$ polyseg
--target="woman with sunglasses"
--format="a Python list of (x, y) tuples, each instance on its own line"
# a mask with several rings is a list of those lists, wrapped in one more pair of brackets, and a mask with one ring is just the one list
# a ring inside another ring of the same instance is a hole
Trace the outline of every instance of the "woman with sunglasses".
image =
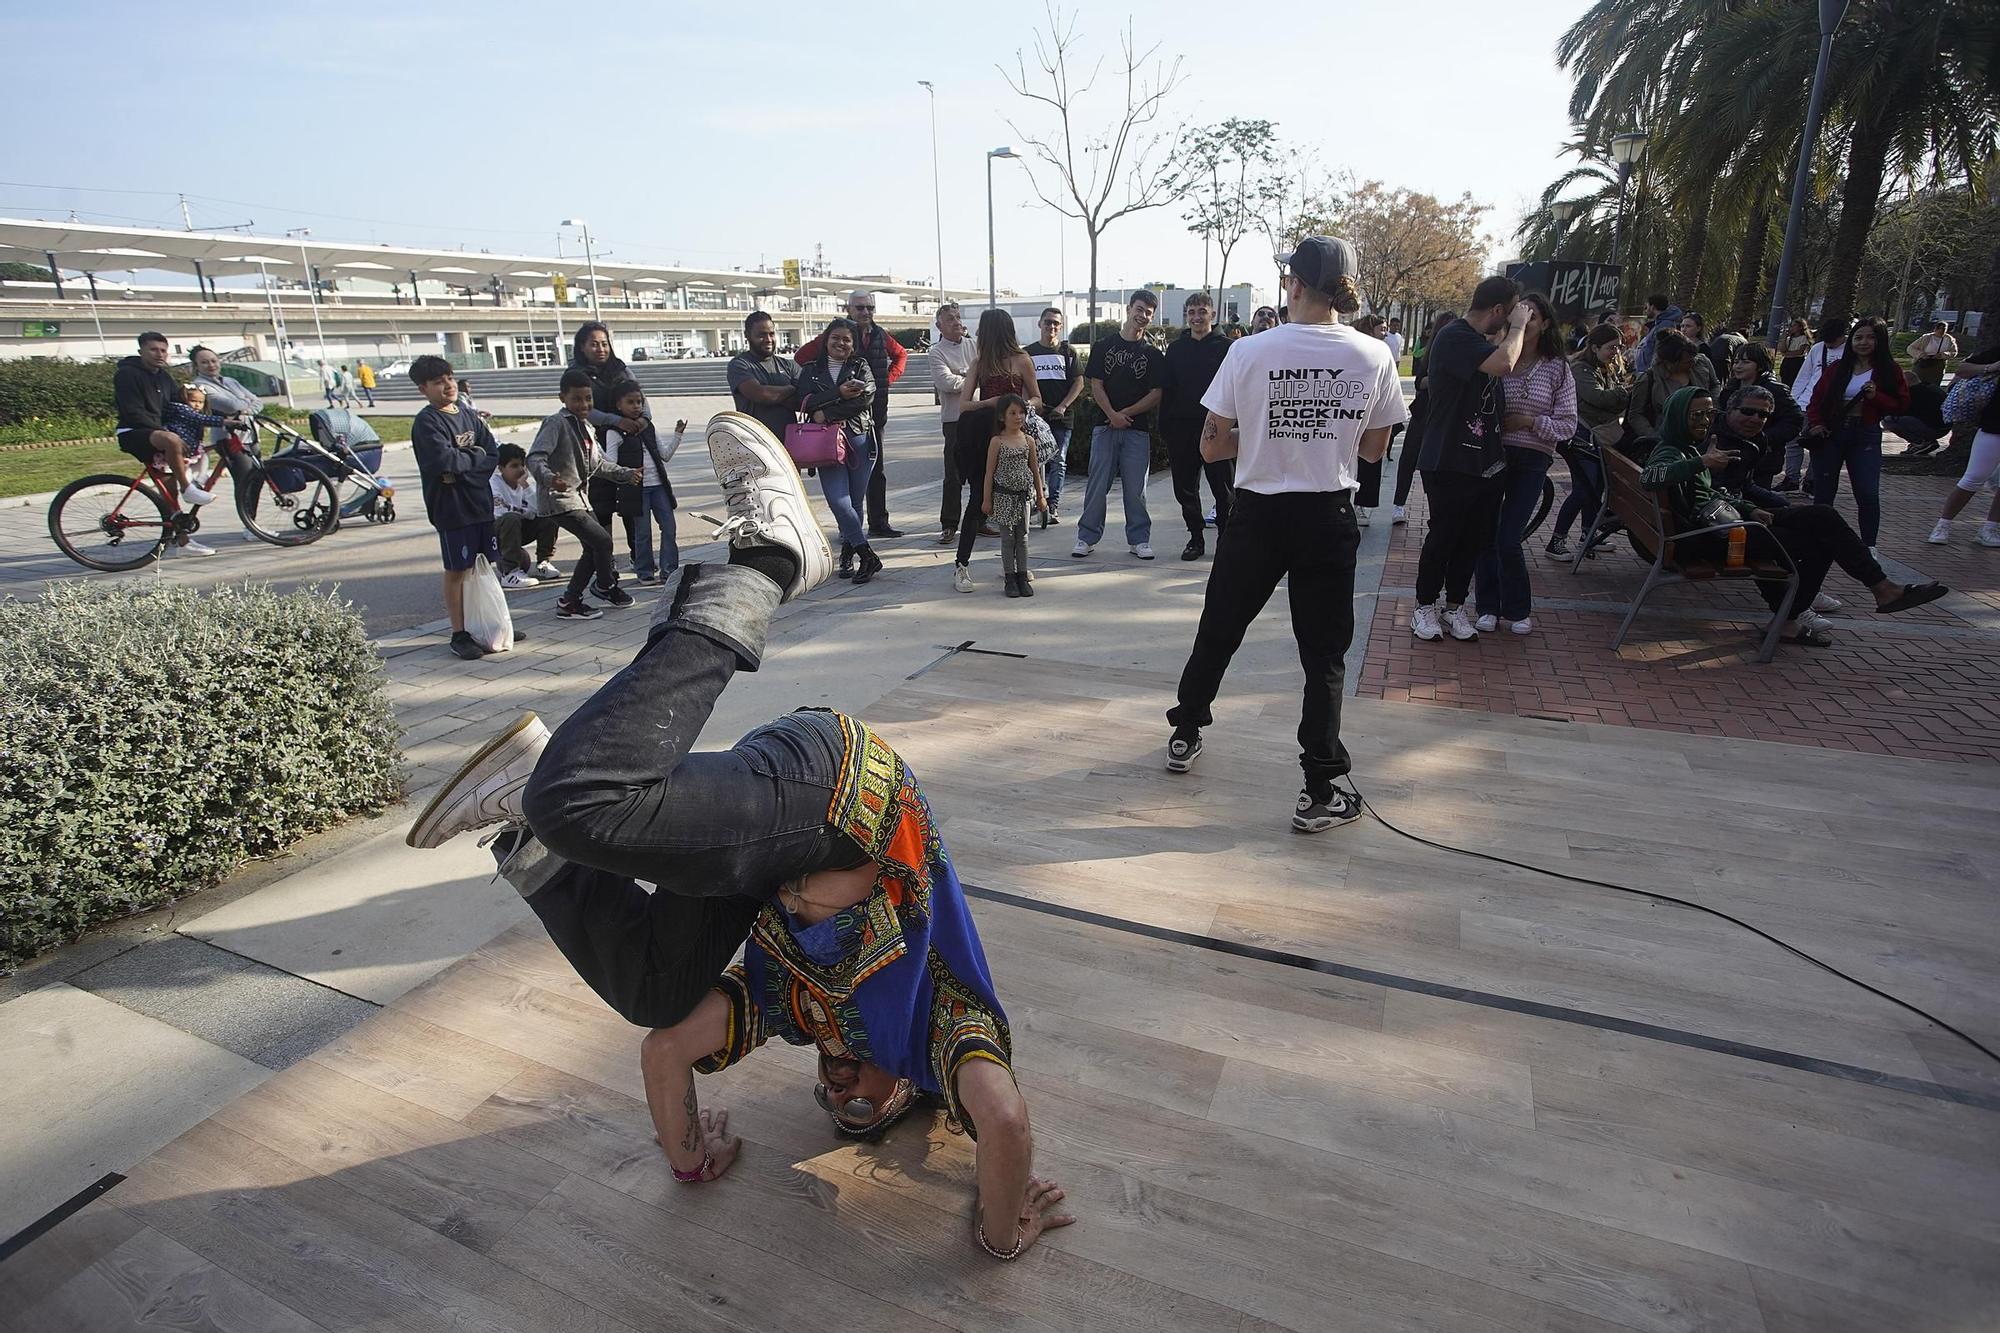
[(732, 411), (711, 420), (707, 442), (731, 517), (721, 528), (729, 563), (683, 565), (669, 577), (647, 646), (552, 735), (530, 714), (484, 748), (442, 787), (407, 835), (412, 846), (435, 847), (461, 832), (498, 825), (492, 844), (506, 876), (583, 980), (625, 1020), (650, 1030), (641, 1042), (640, 1066), (658, 1143), (675, 1180), (689, 1185), (719, 1179), (742, 1151), (725, 1111), (700, 1107), (693, 1074), (725, 1069), (773, 1036), (818, 1049), (817, 1100), (842, 1135), (875, 1136), (915, 1107), (942, 1103), (953, 1126), (975, 1139), (978, 1194), (973, 1241), (996, 1260), (1017, 1259), (1044, 1230), (1069, 1224), (1059, 1186), (1034, 1176), (1027, 1108), (1011, 1072), (1011, 1038), (965, 898), (922, 792), (905, 762), (858, 718), (807, 708), (756, 728), (727, 751), (695, 751), (694, 743), (735, 671), (759, 669), (775, 610), (831, 577), (833, 560), (792, 461), (763, 424)]

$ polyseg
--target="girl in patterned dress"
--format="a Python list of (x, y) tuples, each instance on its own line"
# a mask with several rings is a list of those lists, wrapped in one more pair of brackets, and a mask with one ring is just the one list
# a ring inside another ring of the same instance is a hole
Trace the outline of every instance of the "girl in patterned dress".
[(1009, 393), (996, 400), (994, 407), (994, 431), (987, 458), (984, 510), (1000, 533), (1003, 574), (1006, 596), (1011, 598), (1034, 596), (1026, 571), (1026, 538), (1031, 495), (1035, 512), (1046, 512), (1047, 503), (1037, 442), (1027, 434), (1028, 406), (1021, 396)]

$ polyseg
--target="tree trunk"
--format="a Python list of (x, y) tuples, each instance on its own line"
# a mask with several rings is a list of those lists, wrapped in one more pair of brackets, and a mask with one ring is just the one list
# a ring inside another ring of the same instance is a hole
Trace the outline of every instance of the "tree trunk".
[[(1759, 203), (1754, 207), (1749, 219), (1740, 257), (1730, 316), (1731, 323), (1754, 320), (1762, 285), (1764, 258), (1767, 247), (1770, 218), (1768, 203)], [(1766, 335), (1769, 346), (1776, 346), (1779, 331), (1771, 330)]]
[(1689, 218), (1685, 241), (1673, 258), (1680, 271), (1673, 287), (1675, 301), (1685, 310), (1694, 308), (1694, 301), (1700, 278), (1708, 231), (1708, 222), (1713, 202), (1714, 186), (1712, 180), (1702, 191)]
[(1888, 139), (1878, 126), (1866, 122), (1855, 125), (1841, 195), (1841, 214), (1830, 257), (1823, 317), (1848, 319), (1853, 313), (1866, 242), (1875, 218), (1885, 172)]
[(1095, 229), (1086, 229), (1089, 248), (1089, 296), (1088, 300), (1090, 333), (1090, 338), (1093, 342), (1096, 336), (1095, 325), (1098, 319), (1098, 275), (1099, 235)]
[(1226, 300), (1223, 294), (1227, 289), (1226, 279), (1227, 265), (1229, 261), (1230, 249), (1223, 249), (1218, 242), (1219, 261), (1216, 278), (1216, 283), (1212, 298), (1217, 315), (1218, 328), (1225, 322), (1221, 317)]

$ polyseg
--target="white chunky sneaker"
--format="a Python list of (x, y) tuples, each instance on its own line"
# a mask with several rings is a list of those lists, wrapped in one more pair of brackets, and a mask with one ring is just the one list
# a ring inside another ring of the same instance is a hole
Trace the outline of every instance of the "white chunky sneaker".
[(833, 555), (811, 511), (804, 482), (787, 451), (763, 424), (745, 414), (729, 411), (712, 417), (706, 432), (713, 468), (723, 489), (730, 516), (718, 533), (733, 546), (771, 543), (789, 550), (798, 562), (798, 572), (782, 598), (788, 602), (826, 581), (833, 574)]
[(1986, 520), (1981, 523), (1977, 538), (1978, 544), (1982, 546), (1991, 548), (2000, 547), (2000, 521)]
[(975, 589), (975, 585), (970, 575), (968, 566), (960, 564), (955, 566), (954, 573), (954, 590), (960, 593), (972, 593)]
[(1130, 546), (1131, 553), (1140, 560), (1154, 560), (1155, 554), (1149, 543), (1143, 542)]
[(418, 848), (436, 848), (460, 833), (498, 823), (523, 822), (522, 794), (551, 733), (533, 712), (524, 713), (511, 727), (481, 748), (441, 787), (416, 820), (406, 838), (407, 845)]
[(1392, 507), (1392, 525), (1406, 524), (1407, 520), (1407, 506), (1398, 503)]
[(1417, 607), (1413, 616), (1411, 629), (1414, 636), (1420, 640), (1437, 641), (1442, 639), (1444, 632), (1442, 627), (1439, 609), (1435, 604), (1424, 604)]
[(1094, 548), (1092, 544), (1079, 538), (1072, 549), (1071, 556), (1078, 559), (1085, 558), (1091, 555)]
[(1517, 635), (1526, 635), (1532, 633), (1534, 627), (1531, 617), (1510, 622), (1510, 631)]
[(1944, 518), (1938, 518), (1926, 540), (1931, 544), (1947, 544), (1950, 539), (1952, 527), (1952, 520)]
[(180, 552), (185, 555), (203, 557), (210, 557), (217, 554), (215, 549), (189, 536), (180, 546)]
[(1476, 629), (1482, 632), (1495, 632), (1498, 627), (1498, 617), (1489, 614), (1479, 616), (1475, 622)]
[(501, 580), (501, 586), (507, 590), (521, 590), (534, 588), (540, 586), (540, 580), (529, 575), (519, 569), (508, 572)]
[(1462, 641), (1472, 640), (1478, 638), (1478, 631), (1464, 607), (1458, 606), (1446, 610), (1442, 617), (1443, 626), (1454, 639)]
[(1824, 592), (1815, 595), (1810, 609), (1815, 612), (1826, 613), (1832, 613), (1841, 610), (1844, 604), (1839, 598)]
[(212, 502), (216, 498), (212, 493), (196, 483), (191, 482), (182, 490), (181, 497), (184, 504), (191, 508), (204, 506)]

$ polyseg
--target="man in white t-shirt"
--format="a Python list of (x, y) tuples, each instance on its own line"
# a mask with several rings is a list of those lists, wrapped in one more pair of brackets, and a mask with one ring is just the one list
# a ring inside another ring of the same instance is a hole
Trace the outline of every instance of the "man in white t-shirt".
[(1338, 735), (1345, 657), (1354, 630), (1353, 593), (1359, 530), (1353, 503), (1360, 460), (1381, 461), (1394, 425), (1407, 419), (1397, 368), (1385, 343), (1339, 324), (1337, 313), (1358, 309), (1358, 255), (1346, 240), (1311, 236), (1280, 261), (1288, 265), (1289, 322), (1233, 344), (1202, 401), (1208, 412), (1201, 443), (1203, 460), (1236, 459), (1234, 508), (1218, 542), (1196, 639), (1180, 680), (1166, 762), (1170, 772), (1187, 772), (1202, 750), (1201, 729), (1212, 722), (1211, 708), (1233, 654), (1281, 579), (1288, 579), (1292, 623), (1306, 677), (1299, 735), (1304, 784), (1291, 817), (1295, 832), (1318, 833), (1359, 817), (1356, 795), (1334, 785), (1352, 766)]
[(1400, 362), (1405, 342), (1402, 330), (1402, 321), (1398, 318), (1391, 318), (1388, 323), (1388, 330), (1383, 336), (1382, 341), (1389, 347), (1393, 361)]
[(974, 509), (980, 501), (980, 478), (961, 477), (957, 453), (958, 422), (961, 411), (961, 390), (974, 353), (973, 343), (966, 338), (960, 306), (955, 302), (947, 302), (939, 307), (935, 322), (939, 335), (932, 341), (928, 357), (940, 412), (943, 445), (944, 473), (938, 546), (955, 545), (969, 487)]

